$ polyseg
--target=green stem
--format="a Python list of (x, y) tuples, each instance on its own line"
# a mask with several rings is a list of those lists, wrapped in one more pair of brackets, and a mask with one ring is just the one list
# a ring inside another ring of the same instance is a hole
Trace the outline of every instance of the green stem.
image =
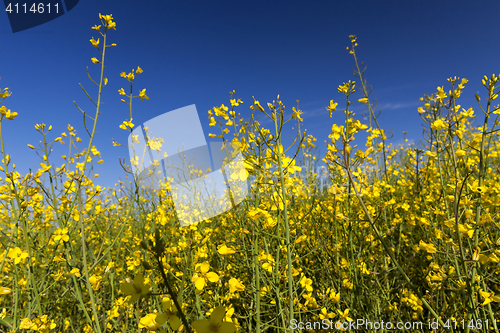
[[(278, 128), (278, 122), (276, 108), (273, 111), (273, 117), (275, 128), (277, 149), (276, 153), (278, 157), (278, 168), (280, 177), (281, 187), (283, 206), (283, 210), (285, 226), (285, 232), (287, 253), (288, 275), (288, 286), (289, 308), (289, 321), (291, 322), (294, 318), (293, 287), (292, 262), (291, 256), (290, 237), (290, 231), (287, 210), (286, 191), (284, 179), (284, 175), (282, 166), (281, 151), (282, 148), (281, 143), (281, 137)], [(294, 330), (290, 329), (290, 333)]]
[(167, 288), (169, 294), (179, 314), (180, 314), (181, 320), (185, 328), (188, 333), (193, 333), (193, 332), (185, 316), (181, 306), (179, 303), (177, 296), (170, 284), (169, 280), (167, 278), (162, 261), (161, 257), (158, 255), (156, 257), (160, 270), (160, 272)]

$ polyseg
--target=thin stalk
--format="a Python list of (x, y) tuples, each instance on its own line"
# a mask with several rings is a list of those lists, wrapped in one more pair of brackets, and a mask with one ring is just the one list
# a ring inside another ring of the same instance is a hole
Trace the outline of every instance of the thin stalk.
[(83, 217), (82, 196), (80, 186), (79, 187), (78, 198), (80, 221), (80, 226), (82, 246), (83, 264), (85, 277), (86, 281), (86, 285), (89, 295), (91, 303), (92, 311), (97, 330), (98, 333), (101, 333), (100, 323), (99, 320), (94, 294), (89, 278), (89, 270), (87, 264), (87, 258), (85, 236), (85, 232), (83, 224)]
[[(482, 131), (482, 135), (479, 153), (478, 176), (478, 188), (482, 187), (484, 184), (484, 171), (486, 160), (484, 153), (486, 138), (486, 133), (488, 121), (489, 120), (492, 92), (494, 91), (490, 90), (490, 95), (487, 104), (487, 108), (485, 112), (485, 116)], [(481, 201), (482, 197), (481, 192), (479, 192), (476, 207), (476, 211), (475, 224), (479, 226), (481, 215)], [(475, 289), (474, 284), (477, 271), (477, 267), (478, 263), (473, 262), (472, 266), (471, 285), (471, 297), (474, 297), (475, 293)], [(474, 249), (478, 247), (479, 241), (479, 231), (475, 229), (474, 236)], [(467, 322), (471, 320), (472, 313), (468, 313)], [(470, 328), (467, 325), (466, 333), (468, 333)], [(477, 307), (475, 311), (476, 316), (478, 316)], [(490, 311), (490, 315), (492, 318), (492, 314)]]
[[(274, 121), (277, 144), (278, 167), (280, 178), (281, 188), (282, 192), (283, 210), (285, 226), (285, 233), (287, 253), (288, 275), (288, 286), (289, 308), (289, 321), (291, 322), (294, 318), (293, 290), (292, 260), (291, 256), (290, 237), (290, 231), (287, 210), (286, 192), (284, 179), (284, 175), (282, 165), (281, 153), (280, 149), (282, 148), (281, 143), (281, 139), (280, 134), (278, 128), (278, 122), (276, 109), (274, 107), (273, 112), (273, 119)], [(290, 332), (294, 331), (290, 327)]]
[(192, 329), (187, 320), (180, 304), (179, 304), (177, 296), (170, 284), (169, 280), (167, 278), (162, 261), (159, 255), (156, 256), (156, 257), (160, 270), (160, 272), (167, 288), (169, 294), (172, 299), (181, 318), (181, 320), (185, 328), (188, 333), (193, 333)]

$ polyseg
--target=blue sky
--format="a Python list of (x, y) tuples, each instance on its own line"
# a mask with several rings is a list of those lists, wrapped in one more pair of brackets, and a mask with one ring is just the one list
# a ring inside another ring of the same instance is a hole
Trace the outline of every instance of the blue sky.
[[(8, 87), (14, 93), (3, 104), (20, 115), (13, 121), (6, 121), (2, 127), (6, 148), (21, 174), (38, 167), (41, 160), (26, 144), (36, 145), (41, 138), (34, 128), (37, 123), (53, 125), (53, 139), (66, 129), (67, 124), (74, 126), (86, 144), (87, 138), (82, 123), (82, 115), (74, 106), (73, 100), (92, 115), (95, 111), (78, 84), (82, 84), (93, 97), (97, 96), (97, 89), (87, 78), (86, 65), (94, 79), (98, 79), (100, 67), (91, 63), (90, 58), (99, 56), (88, 39), (101, 37), (90, 27), (99, 23), (98, 13), (112, 14), (118, 29), (110, 31), (108, 41), (118, 46), (107, 50), (105, 75), (110, 81), (103, 91), (102, 112), (99, 119), (95, 143), (105, 162), (96, 168), (104, 185), (113, 185), (123, 174), (117, 158), (128, 157), (128, 148), (112, 147), (112, 138), (126, 145), (128, 134), (117, 126), (130, 115), (117, 90), (123, 87), (128, 90), (128, 81), (118, 75), (140, 66), (145, 72), (135, 78), (134, 94), (145, 88), (150, 100), (134, 99), (134, 123), (138, 125), (166, 112), (195, 103), (206, 135), (210, 132), (206, 110), (229, 103), (229, 91), (236, 90), (235, 96), (245, 102), (235, 109), (248, 119), (253, 96), (264, 105), (280, 96), (289, 115), (298, 98), (308, 133), (315, 136), (322, 156), (333, 122), (342, 123), (344, 117), (338, 112), (331, 120), (325, 108), (333, 98), (343, 108), (342, 97), (337, 91), (338, 84), (355, 79), (351, 72), (355, 61), (345, 48), (350, 45), (349, 34), (358, 36), (357, 57), (367, 65), (366, 78), (373, 87), (372, 100), (378, 99), (377, 110), (383, 110), (378, 122), (387, 130), (393, 130), (395, 143), (401, 143), (405, 130), (409, 139), (417, 142), (421, 139), (422, 123), (417, 111), (422, 95), (436, 92), (436, 86), (450, 87), (446, 79), (451, 76), (470, 79), (461, 98), (461, 107), (478, 109), (474, 96), (477, 90), (483, 97), (487, 93), (480, 83), (483, 75), (500, 74), (498, 34), (491, 28), (498, 19), (499, 1), (417, 1), (156, 1), (152, 2), (82, 0), (72, 11), (50, 22), (22, 32), (12, 33), (6, 13), (0, 13), (0, 32), (2, 43), (0, 58), (0, 88)], [(58, 156), (67, 152), (67, 147), (56, 143), (53, 155)], [(355, 106), (360, 120), (361, 106)]]

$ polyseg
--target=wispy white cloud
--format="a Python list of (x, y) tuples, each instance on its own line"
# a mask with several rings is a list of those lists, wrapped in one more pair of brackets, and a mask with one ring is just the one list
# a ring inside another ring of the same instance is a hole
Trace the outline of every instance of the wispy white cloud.
[(321, 107), (312, 109), (307, 109), (303, 110), (303, 114), (300, 116), (303, 118), (309, 118), (317, 116), (323, 114), (328, 114), (328, 112), (326, 109), (326, 105), (325, 107)]
[[(328, 105), (317, 107), (303, 107), (302, 105), (298, 107), (304, 112), (301, 116), (303, 119), (307, 119), (319, 117), (324, 116), (329, 114), (326, 108)], [(376, 110), (397, 110), (407, 108), (413, 108), (421, 105), (421, 102), (417, 101), (416, 102), (400, 103), (386, 103), (377, 105)], [(269, 122), (269, 124), (273, 122), (268, 118), (263, 115), (260, 119), (261, 123), (265, 124)], [(293, 110), (287, 108), (286, 113), (290, 115)], [(317, 102), (315, 103), (308, 103), (314, 105), (322, 104)], [(357, 112), (356, 110), (353, 111)]]
[[(423, 103), (419, 101), (413, 101), (415, 102), (397, 103), (392, 103), (392, 102), (380, 104), (376, 105), (376, 110), (396, 110), (408, 108), (414, 108), (421, 105)], [(303, 111), (302, 118), (310, 118), (322, 115), (328, 114), (326, 107), (329, 105), (324, 105), (324, 106), (312, 108), (304, 108), (300, 107)], [(316, 105), (318, 104), (320, 103), (316, 103)]]
[(418, 89), (421, 88), (422, 84), (418, 83), (414, 82), (416, 83), (407, 83), (391, 85), (382, 88), (380, 87), (373, 87), (373, 94), (379, 98), (383, 97), (381, 96), (387, 97), (394, 96), (394, 92), (397, 92), (403, 90), (410, 91), (414, 89)]
[(422, 104), (422, 102), (418, 101), (414, 101), (416, 102), (398, 103), (390, 103), (392, 102), (377, 105), (376, 109), (379, 110), (379, 109), (384, 110), (396, 110), (405, 108), (409, 108), (418, 106)]

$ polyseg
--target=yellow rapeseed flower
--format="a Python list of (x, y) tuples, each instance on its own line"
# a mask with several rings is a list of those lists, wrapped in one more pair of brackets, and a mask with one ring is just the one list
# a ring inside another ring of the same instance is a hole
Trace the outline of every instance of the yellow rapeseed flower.
[(0, 286), (0, 296), (6, 295), (11, 293), (11, 289), (4, 287)]
[(237, 106), (241, 103), (244, 103), (240, 100), (242, 99), (235, 100), (237, 99), (230, 99), (231, 106)]
[(239, 280), (235, 278), (231, 278), (229, 281), (229, 289), (231, 293), (234, 293), (235, 291), (239, 292), (244, 291), (245, 287)]
[(142, 89), (144, 90), (140, 91), (139, 96), (141, 99), (142, 100), (144, 100), (145, 97), (145, 99), (149, 99), (149, 98), (146, 94), (146, 92), (145, 94), (146, 89)]
[(349, 309), (346, 309), (343, 311), (337, 309), (337, 312), (340, 314), (341, 318), (341, 319), (345, 320), (352, 321), (353, 319), (349, 317)]
[(0, 114), (6, 118), (10, 120), (14, 120), (15, 116), (16, 118), (18, 114), (17, 112), (11, 112), (11, 110), (6, 108), (5, 106), (1, 106), (0, 109)]
[(225, 309), (223, 306), (219, 306), (214, 309), (211, 315), (209, 320), (197, 320), (192, 323), (192, 327), (196, 330), (197, 333), (233, 333), (236, 329), (235, 325), (231, 322), (224, 322), (223, 320), (225, 317)]
[(79, 268), (75, 267), (70, 271), (71, 276), (72, 275), (75, 275), (76, 277), (80, 277), (81, 275)]
[(0, 89), (0, 98), (5, 98), (9, 97), (12, 93), (12, 92), (8, 90), (10, 88), (4, 88), (2, 92), (2, 89)]
[(145, 283), (145, 277), (141, 274), (139, 274), (134, 277), (134, 281), (130, 283), (128, 282), (122, 283), (120, 288), (123, 293), (131, 296), (130, 303), (134, 302), (140, 298), (145, 296), (149, 293), (150, 287), (149, 283)]
[(64, 227), (66, 228), (57, 228), (54, 232), (54, 241), (64, 240), (62, 241), (67, 242), (69, 241), (68, 228)]
[(93, 275), (89, 277), (89, 282), (91, 283), (92, 287), (93, 290), (96, 291), (99, 289), (99, 286), (102, 280), (102, 276), (96, 276), (94, 273)]
[(303, 275), (301, 280), (300, 281), (300, 285), (308, 291), (306, 292), (311, 292), (313, 291), (312, 284), (312, 279), (308, 278), (304, 275)]
[(436, 253), (437, 251), (436, 247), (432, 244), (428, 244), (421, 240), (420, 241), (419, 246), (418, 246), (420, 250), (426, 251), (428, 253)]
[(440, 118), (436, 120), (435, 120), (431, 126), (431, 128), (436, 130), (438, 131), (444, 129), (446, 129), (448, 127), (448, 123), (444, 120)]
[(486, 292), (481, 289), (480, 288), (479, 293), (483, 298), (484, 300), (482, 304), (480, 305), (484, 306), (492, 302), (500, 302), (500, 297), (494, 295), (494, 292)]
[(234, 254), (235, 253), (234, 249), (228, 247), (224, 244), (223, 244), (219, 246), (218, 249), (219, 254), (224, 255)]
[(157, 322), (157, 316), (159, 316), (155, 313), (150, 313), (140, 319), (139, 326), (139, 328), (144, 328), (148, 330), (149, 331), (156, 331), (158, 330), (160, 326)]
[(156, 319), (156, 322), (161, 325), (162, 325), (166, 322), (168, 322), (171, 328), (175, 331), (181, 326), (181, 322), (177, 315), (176, 316), (177, 310), (175, 306), (175, 305), (171, 300), (167, 298), (163, 298), (162, 301), (162, 307), (164, 311), (164, 312), (159, 315)]
[(99, 39), (96, 41), (93, 36), (90, 40), (91, 44), (96, 48), (99, 48), (99, 40), (101, 39)]
[(196, 267), (199, 273), (195, 273), (192, 278), (192, 282), (194, 283), (197, 290), (203, 290), (207, 280), (211, 282), (217, 282), (219, 281), (219, 277), (216, 273), (212, 272), (209, 272), (210, 266), (211, 265), (207, 262), (203, 262), (205, 263), (197, 264)]
[(298, 119), (299, 121), (303, 121), (303, 118), (302, 120), (301, 116), (303, 113), (303, 111), (299, 109), (297, 109), (294, 107), (292, 107), (293, 112), (292, 114), (292, 118), (294, 119)]
[(28, 253), (24, 251), (20, 248), (18, 247), (14, 247), (16, 248), (12, 248), (9, 250), (8, 257), (14, 261), (14, 264), (24, 263), (25, 259), (28, 257)]
[(119, 126), (121, 129), (126, 130), (129, 128), (131, 129), (135, 126), (134, 125), (132, 122), (133, 119), (130, 119), (130, 121), (126, 120), (127, 121), (122, 121), (124, 122), (120, 125)]

